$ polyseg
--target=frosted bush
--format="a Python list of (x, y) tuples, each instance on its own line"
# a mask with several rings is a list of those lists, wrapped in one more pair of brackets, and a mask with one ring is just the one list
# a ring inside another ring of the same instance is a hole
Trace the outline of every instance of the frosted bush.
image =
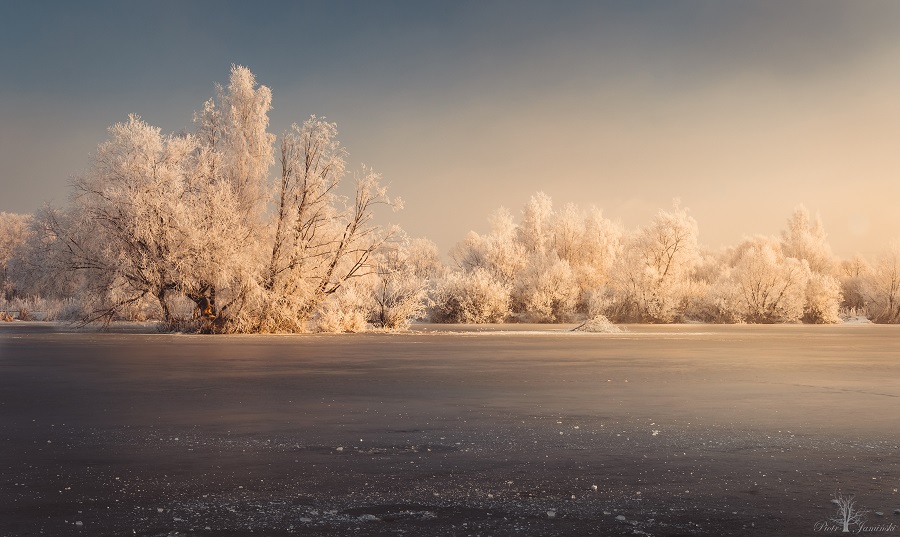
[(422, 239), (411, 240), (404, 237), (399, 243), (385, 248), (377, 254), (375, 263), (376, 271), (369, 280), (372, 303), (369, 320), (376, 327), (392, 330), (408, 328), (412, 321), (424, 317), (428, 300), (428, 292), (429, 282), (441, 271), (437, 248), (432, 242)]
[(359, 284), (350, 284), (344, 286), (321, 303), (313, 319), (313, 326), (317, 331), (326, 332), (361, 332), (366, 330), (367, 324), (367, 318), (371, 304), (368, 298), (366, 290)]
[(553, 254), (547, 258), (532, 261), (527, 272), (516, 287), (513, 298), (513, 304), (518, 305), (515, 309), (525, 314), (529, 320), (537, 322), (562, 322), (574, 316), (579, 294), (574, 275), (568, 262), (559, 258)]
[(388, 329), (407, 329), (412, 321), (422, 318), (425, 314), (427, 298), (427, 280), (420, 279), (400, 273), (396, 273), (382, 276), (373, 286), (372, 293), (374, 300), (371, 309), (370, 320), (376, 327)]
[(812, 272), (806, 287), (806, 304), (803, 318), (804, 322), (819, 324), (831, 324), (841, 322), (840, 311), (842, 300), (841, 285), (833, 276)]
[(50, 320), (73, 322), (84, 317), (85, 313), (84, 305), (78, 298), (68, 298), (56, 302), (55, 306), (50, 313)]
[(865, 282), (872, 269), (868, 262), (858, 253), (849, 259), (841, 261), (840, 266), (840, 276), (841, 290), (843, 298), (842, 309), (852, 312), (854, 316), (866, 309)]
[(506, 286), (496, 280), (485, 270), (480, 268), (468, 273), (452, 272), (438, 282), (434, 294), (431, 318), (434, 322), (455, 323), (498, 323), (503, 321), (509, 316), (509, 291)]
[(52, 301), (49, 301), (39, 296), (32, 296), (26, 297), (18, 296), (10, 300), (0, 300), (0, 311), (3, 311), (13, 318), (25, 321), (41, 321), (52, 320), (51, 312), (54, 305)]

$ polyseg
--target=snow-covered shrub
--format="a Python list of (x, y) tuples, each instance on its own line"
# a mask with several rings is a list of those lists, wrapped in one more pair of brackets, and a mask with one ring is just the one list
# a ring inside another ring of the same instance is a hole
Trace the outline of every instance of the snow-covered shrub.
[(431, 318), (433, 322), (454, 323), (498, 323), (503, 321), (509, 316), (509, 289), (481, 267), (471, 272), (453, 272), (448, 274), (438, 282), (434, 294)]
[(808, 323), (823, 324), (840, 323), (840, 309), (842, 301), (841, 286), (835, 277), (815, 272), (811, 272), (806, 289), (806, 301), (803, 321)]
[(733, 268), (725, 266), (722, 270), (717, 280), (706, 286), (703, 296), (693, 303), (691, 313), (694, 318), (706, 322), (730, 324), (744, 322), (743, 307), (739, 287), (735, 285), (731, 274)]
[(572, 318), (580, 295), (573, 273), (568, 262), (559, 258), (553, 254), (531, 262), (527, 270), (514, 289), (513, 304), (521, 305), (516, 310), (524, 313), (529, 320), (536, 322), (562, 322)]
[(427, 302), (427, 281), (406, 277), (399, 273), (390, 273), (382, 276), (373, 287), (372, 291), (374, 302), (370, 315), (370, 320), (374, 326), (391, 330), (408, 328), (412, 321), (422, 318), (425, 314)]
[(320, 304), (313, 319), (313, 326), (317, 331), (326, 332), (361, 332), (366, 330), (367, 320), (371, 305), (367, 290), (364, 286), (356, 282), (342, 286), (339, 291), (331, 295)]
[(849, 259), (840, 262), (840, 278), (842, 297), (843, 295), (842, 309), (850, 312), (863, 312), (866, 308), (865, 283), (866, 278), (872, 269), (868, 262), (858, 253)]
[(440, 272), (440, 264), (436, 247), (432, 242), (422, 239), (411, 240), (405, 239), (400, 244), (378, 253), (375, 265), (376, 271), (370, 285), (373, 303), (369, 321), (376, 327), (388, 329), (407, 329), (411, 321), (424, 317), (427, 303), (429, 282)]
[(58, 321), (73, 322), (83, 318), (87, 313), (84, 308), (84, 304), (77, 298), (68, 298), (56, 301), (53, 307), (48, 313), (48, 320)]

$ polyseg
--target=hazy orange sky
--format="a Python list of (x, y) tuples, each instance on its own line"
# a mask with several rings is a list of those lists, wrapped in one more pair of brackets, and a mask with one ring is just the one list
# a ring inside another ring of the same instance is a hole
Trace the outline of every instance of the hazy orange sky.
[(568, 202), (597, 206), (629, 227), (641, 225), (677, 196), (699, 221), (702, 242), (713, 247), (736, 243), (745, 234), (777, 234), (798, 202), (821, 215), (836, 253), (873, 255), (900, 233), (897, 174), (900, 164), (900, 2), (490, 2), (420, 2), (234, 3), (0, 3), (0, 211), (31, 212), (47, 201), (65, 203), (68, 180), (87, 166), (90, 152), (106, 137), (105, 128), (134, 112), (168, 132), (191, 128), (191, 116), (213, 92), (213, 83), (226, 81), (231, 62), (247, 65), (273, 92), (272, 131), (276, 133), (314, 113), (336, 122), (353, 163), (373, 166), (406, 202), (405, 210), (390, 217), (414, 236), (429, 236), (445, 251), (470, 230), (486, 231), (488, 214), (501, 205), (517, 212), (532, 193), (542, 189), (560, 206)]

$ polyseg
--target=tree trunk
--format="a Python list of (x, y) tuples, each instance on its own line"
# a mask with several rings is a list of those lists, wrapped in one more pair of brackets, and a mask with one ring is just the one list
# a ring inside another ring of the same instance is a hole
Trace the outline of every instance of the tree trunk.
[(167, 287), (163, 287), (159, 289), (156, 295), (164, 314), (164, 319), (167, 324), (170, 324), (172, 319), (170, 310), (167, 303), (165, 296), (167, 291)]

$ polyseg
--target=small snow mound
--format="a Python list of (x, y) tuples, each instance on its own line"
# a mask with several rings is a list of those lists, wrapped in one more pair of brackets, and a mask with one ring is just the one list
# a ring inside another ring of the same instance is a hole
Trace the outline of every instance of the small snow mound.
[(606, 317), (602, 315), (598, 315), (584, 322), (580, 325), (572, 330), (578, 332), (601, 333), (619, 333), (623, 331), (621, 328), (615, 325)]

